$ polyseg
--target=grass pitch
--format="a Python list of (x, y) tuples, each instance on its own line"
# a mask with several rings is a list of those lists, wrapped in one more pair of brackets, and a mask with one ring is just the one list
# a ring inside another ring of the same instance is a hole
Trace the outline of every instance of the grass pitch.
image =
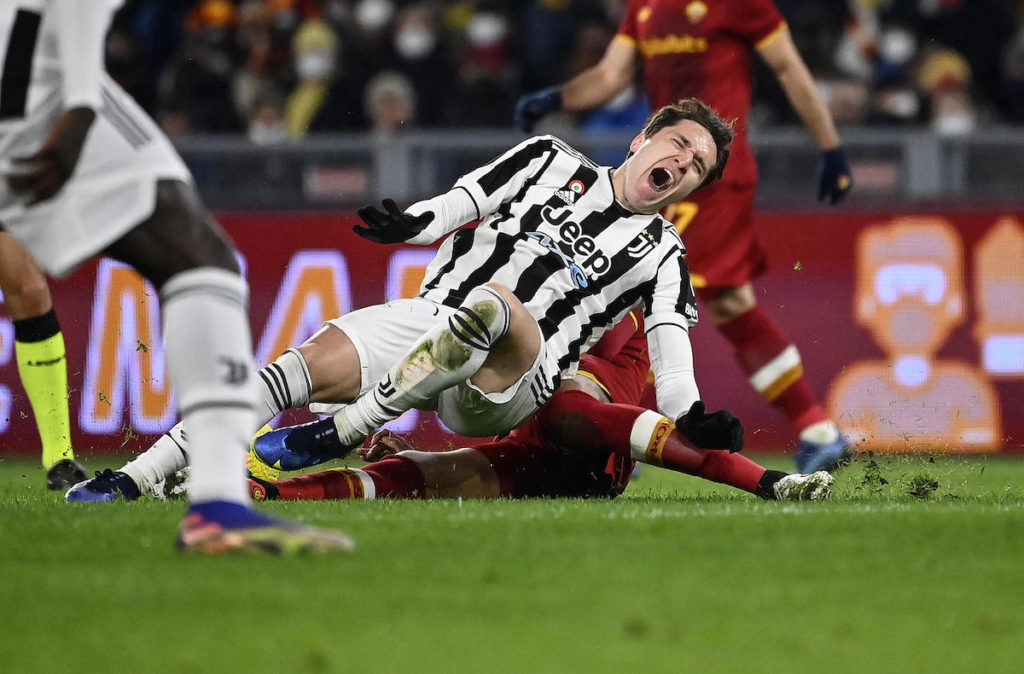
[[(648, 467), (617, 501), (490, 501), (271, 503), (264, 509), (353, 534), (360, 548), (351, 556), (307, 559), (182, 557), (171, 547), (183, 503), (154, 501), (74, 506), (45, 490), (43, 471), (33, 462), (0, 457), (0, 670), (8, 672), (582, 672), (1018, 672), (1024, 648), (1024, 459), (865, 456), (838, 474), (834, 498), (828, 503), (765, 503), (730, 489)], [(771, 467), (789, 468), (788, 457), (754, 456)], [(87, 457), (89, 468), (120, 465), (115, 458)]]

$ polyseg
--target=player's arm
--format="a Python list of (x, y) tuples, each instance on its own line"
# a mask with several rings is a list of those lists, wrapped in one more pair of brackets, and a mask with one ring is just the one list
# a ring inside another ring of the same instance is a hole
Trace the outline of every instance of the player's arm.
[(852, 186), (852, 178), (847, 159), (832, 117), (809, 70), (797, 50), (788, 27), (782, 25), (779, 30), (756, 46), (757, 52), (777, 77), (791, 104), (805, 125), (815, 142), (822, 151), (822, 161), (819, 190), (819, 199), (835, 203), (842, 199)]
[(385, 212), (370, 206), (359, 209), (358, 213), (366, 226), (355, 226), (354, 231), (361, 236), (380, 243), (394, 243), (405, 242), (417, 245), (429, 245), (473, 220), (479, 220), (492, 213), (519, 193), (525, 182), (543, 167), (547, 158), (554, 150), (552, 136), (539, 136), (522, 142), (493, 161), (470, 172), (459, 179), (453, 188), (444, 194), (415, 203), (403, 212), (389, 199), (384, 199)]
[(563, 109), (570, 111), (585, 110), (600, 106), (610, 100), (632, 82), (638, 58), (635, 43), (628, 37), (617, 35), (608, 46), (600, 61), (561, 86), (552, 87), (526, 95), (517, 102), (515, 113), (516, 126), (529, 133), (539, 120), (548, 113)]
[(63, 112), (55, 121), (39, 149), (32, 155), (13, 158), (15, 172), (7, 177), (12, 190), (27, 193), (29, 205), (54, 197), (69, 179), (77, 164), (89, 130), (101, 105), (101, 88), (105, 38), (114, 9), (121, 4), (119, 0), (81, 0), (74, 2), (53, 2), (46, 8), (56, 32), (63, 79)]

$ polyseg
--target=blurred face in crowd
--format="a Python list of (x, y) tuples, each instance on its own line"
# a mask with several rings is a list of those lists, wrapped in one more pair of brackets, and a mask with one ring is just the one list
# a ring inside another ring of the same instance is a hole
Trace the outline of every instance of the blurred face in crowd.
[(637, 213), (655, 213), (668, 204), (678, 202), (700, 187), (716, 160), (717, 149), (710, 132), (703, 125), (688, 119), (684, 119), (672, 125), (662, 128), (648, 138), (642, 133), (635, 137), (630, 146), (631, 155), (613, 174), (613, 184), (616, 196), (623, 205)]

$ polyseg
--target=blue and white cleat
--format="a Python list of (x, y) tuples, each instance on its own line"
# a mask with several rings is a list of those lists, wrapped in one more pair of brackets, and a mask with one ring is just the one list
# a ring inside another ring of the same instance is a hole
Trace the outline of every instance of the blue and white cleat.
[(347, 553), (355, 550), (355, 543), (349, 536), (339, 531), (320, 529), (285, 520), (271, 518), (243, 504), (224, 502), (208, 502), (191, 506), (180, 526), (176, 547), (186, 553), (210, 555), (231, 553), (291, 556), (314, 554)]
[(69, 489), (65, 495), (65, 500), (71, 502), (108, 502), (121, 499), (131, 501), (137, 500), (141, 495), (141, 491), (132, 478), (122, 471), (114, 471), (108, 468), (101, 472), (96, 470), (95, 477), (78, 483)]
[(257, 458), (269, 467), (281, 470), (291, 471), (317, 465), (330, 460), (344, 457), (356, 447), (344, 445), (339, 439), (333, 418), (328, 418), (300, 425), (281, 428), (267, 432), (253, 439), (252, 449)]
[(853, 451), (847, 439), (841, 433), (836, 440), (828, 443), (821, 443), (804, 440), (799, 441), (795, 459), (798, 472), (804, 474), (811, 474), (821, 470), (830, 471), (848, 464), (852, 457)]

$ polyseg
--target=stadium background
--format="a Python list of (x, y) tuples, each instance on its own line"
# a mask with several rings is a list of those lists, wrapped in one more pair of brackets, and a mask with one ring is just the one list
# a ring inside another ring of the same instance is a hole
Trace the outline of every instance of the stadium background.
[[(1024, 44), (1020, 1), (827, 3), (778, 2), (833, 108), (853, 164), (857, 188), (838, 209), (814, 203), (816, 151), (762, 72), (751, 125), (762, 174), (758, 220), (773, 266), (759, 287), (760, 304), (785, 324), (800, 347), (813, 388), (832, 403), (841, 425), (856, 427), (855, 409), (871, 410), (878, 421), (865, 435), (873, 449), (1021, 452), (1024, 444), (1024, 206), (1020, 188), (1024, 167)], [(598, 57), (615, 25), (622, 2), (316, 2), (208, 0), (182, 3), (128, 2), (107, 45), (110, 70), (150, 110), (183, 151), (204, 197), (241, 248), (252, 290), (252, 330), (261, 364), (338, 313), (412, 292), (425, 260), (422, 248), (373, 246), (350, 233), (355, 207), (390, 195), (403, 202), (442, 191), (461, 173), (521, 139), (510, 127), (511, 109), (518, 94), (563, 80)], [(138, 451), (175, 420), (163, 373), (155, 294), (130, 271), (101, 260), (52, 285), (67, 340), (75, 449)], [(705, 324), (694, 331), (699, 383), (711, 407), (728, 406), (744, 420), (752, 448), (783, 449), (792, 441), (781, 417), (757, 400), (721, 338)], [(558, 134), (605, 162), (614, 163), (646, 112), (642, 98), (633, 93), (588, 116), (555, 116), (539, 130)], [(16, 374), (10, 319), (2, 317), (0, 329), (0, 452), (38, 453), (38, 437)], [(427, 441), (453, 441), (425, 414), (399, 422)]]

